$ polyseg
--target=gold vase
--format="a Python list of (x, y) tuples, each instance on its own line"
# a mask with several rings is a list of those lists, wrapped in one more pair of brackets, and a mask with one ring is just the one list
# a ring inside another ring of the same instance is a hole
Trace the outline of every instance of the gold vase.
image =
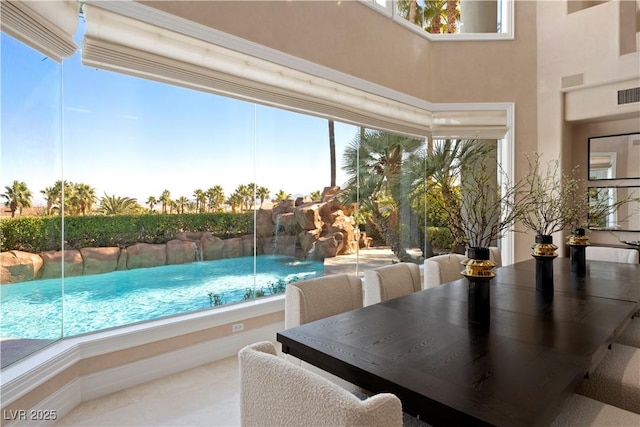
[(495, 277), (494, 269), (496, 264), (490, 260), (490, 253), (488, 248), (478, 247), (471, 247), (467, 249), (467, 259), (465, 263), (465, 268), (462, 274), (468, 277), (488, 277), (490, 278)]
[(535, 239), (535, 243), (532, 247), (532, 255), (535, 256), (555, 257), (558, 255), (554, 252), (559, 248), (553, 243), (552, 235), (536, 235)]

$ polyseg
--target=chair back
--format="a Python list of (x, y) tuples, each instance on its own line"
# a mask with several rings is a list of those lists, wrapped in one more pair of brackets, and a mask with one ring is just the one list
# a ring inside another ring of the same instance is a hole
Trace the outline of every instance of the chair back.
[(635, 264), (639, 264), (639, 251), (635, 249), (604, 247), (588, 246), (584, 249), (586, 250), (585, 255), (586, 260), (591, 260), (615, 262), (622, 263)]
[(292, 364), (279, 357), (272, 342), (266, 341), (252, 344), (239, 351), (240, 389), (240, 409), (241, 425), (246, 427), (257, 426), (361, 426), (402, 427), (402, 409), (400, 400), (394, 395), (389, 393), (381, 393), (363, 400), (329, 381), (307, 370)]
[(285, 293), (285, 328), (289, 328), (355, 309), (363, 307), (362, 283), (359, 277), (347, 274), (330, 275), (288, 284)]
[(420, 269), (417, 264), (405, 262), (387, 265), (370, 270), (364, 271), (364, 305), (366, 306), (388, 300), (422, 290), (422, 284), (420, 274)]
[(461, 262), (465, 260), (464, 255), (456, 254), (446, 254), (425, 259), (424, 264), (424, 288), (426, 289), (462, 278), (461, 272), (465, 269)]
[(495, 264), (495, 268), (501, 267), (502, 265), (501, 251), (500, 248), (496, 247), (489, 247), (490, 255), (490, 260), (494, 262)]

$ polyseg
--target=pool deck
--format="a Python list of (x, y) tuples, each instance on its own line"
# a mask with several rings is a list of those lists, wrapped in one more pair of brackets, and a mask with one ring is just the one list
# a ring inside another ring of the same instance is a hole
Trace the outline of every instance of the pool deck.
[(397, 257), (388, 247), (377, 247), (371, 248), (360, 249), (358, 253), (350, 255), (341, 255), (331, 258), (325, 258), (324, 263), (324, 275), (337, 274), (354, 274), (359, 276), (363, 275), (365, 270), (371, 269), (385, 265), (389, 265), (399, 261)]

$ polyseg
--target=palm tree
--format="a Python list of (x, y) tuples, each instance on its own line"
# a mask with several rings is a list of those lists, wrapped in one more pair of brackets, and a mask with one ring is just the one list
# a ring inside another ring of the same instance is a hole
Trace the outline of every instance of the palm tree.
[(184, 196), (181, 196), (175, 201), (178, 209), (177, 208), (178, 213), (184, 214), (185, 205), (190, 201)]
[(44, 195), (47, 203), (46, 211), (46, 215), (50, 215), (54, 204), (59, 197), (54, 186), (51, 187), (47, 187), (39, 192)]
[(206, 194), (203, 190), (199, 189), (196, 189), (193, 194), (193, 195), (195, 199), (195, 211), (198, 212), (203, 212), (204, 210), (205, 205), (206, 201)]
[(329, 137), (330, 159), (330, 186), (335, 188), (336, 184), (336, 162), (335, 139), (334, 121), (329, 119), (328, 123)]
[(238, 206), (242, 206), (243, 202), (243, 198), (238, 192), (234, 192), (227, 200), (227, 202), (231, 207), (233, 213), (236, 213), (237, 211)]
[(249, 210), (251, 202), (253, 198), (253, 192), (249, 185), (243, 185), (239, 185), (235, 192), (239, 196), (240, 196), (242, 200), (241, 205), (241, 210)]
[(57, 206), (59, 216), (60, 215), (69, 208), (69, 204), (66, 202), (72, 193), (72, 183), (65, 181), (59, 180), (55, 182), (53, 187), (51, 187), (51, 192), (52, 210)]
[(361, 131), (343, 153), (343, 168), (349, 176), (346, 187), (339, 197), (344, 204), (360, 202), (362, 208), (370, 212), (372, 222), (388, 245), (401, 260), (411, 259), (402, 243), (407, 233), (421, 248), (417, 217), (411, 208), (406, 189), (410, 188), (415, 177), (406, 172), (407, 164), (418, 163), (418, 151), (422, 145), (421, 140), (376, 131), (366, 130), (363, 135)]
[(287, 193), (283, 190), (280, 190), (276, 193), (274, 201), (277, 202), (283, 201), (291, 198), (291, 194)]
[(256, 189), (256, 194), (260, 201), (260, 208), (262, 208), (265, 199), (268, 199), (270, 194), (270, 190), (266, 187), (261, 186)]
[(433, 34), (439, 34), (443, 32), (443, 28), (442, 23), (447, 21), (447, 0), (430, 0), (425, 2), (425, 7), (423, 12), (424, 16), (424, 22), (429, 24), (428, 31)]
[(446, 20), (447, 24), (446, 28), (446, 32), (452, 34), (457, 32), (457, 25), (456, 25), (460, 18), (460, 11), (458, 7), (460, 0), (447, 0), (446, 11)]
[(418, 191), (428, 198), (427, 194), (437, 194), (428, 199), (434, 204), (427, 206), (428, 214), (444, 216), (444, 221), (451, 232), (455, 243), (461, 245), (466, 244), (464, 217), (462, 210), (462, 201), (465, 195), (461, 194), (461, 180), (464, 175), (463, 170), (466, 165), (478, 164), (478, 159), (485, 158), (494, 148), (489, 145), (482, 144), (475, 140), (467, 140), (447, 139), (432, 144), (425, 160), (426, 168), (424, 185)]
[(320, 201), (322, 192), (318, 190), (315, 191), (311, 192), (310, 197), (311, 200), (314, 201)]
[(206, 192), (207, 197), (208, 201), (208, 207), (213, 210), (219, 210), (225, 199), (224, 191), (221, 185), (216, 185), (216, 186), (209, 188)]
[(149, 211), (151, 212), (155, 211), (153, 209), (156, 203), (157, 205), (158, 201), (154, 196), (149, 196), (146, 202), (149, 206)]
[(424, 28), (423, 22), (424, 14), (422, 6), (418, 5), (417, 0), (398, 0), (396, 4), (397, 4), (397, 10), (399, 14), (413, 24), (420, 26), (422, 28)]
[(136, 199), (128, 197), (121, 197), (113, 195), (110, 196), (106, 193), (100, 200), (100, 206), (99, 211), (104, 214), (109, 215), (118, 215), (131, 214), (136, 212), (139, 206)]
[(8, 206), (13, 218), (18, 209), (21, 215), (23, 207), (31, 207), (31, 202), (32, 194), (26, 183), (22, 181), (14, 180), (11, 186), (5, 186), (5, 192), (1, 195), (6, 199), (5, 206)]
[(166, 189), (161, 193), (161, 194), (159, 199), (162, 204), (162, 213), (165, 214), (167, 213), (167, 208), (169, 207), (170, 209), (171, 202), (171, 198), (170, 191)]
[(73, 185), (73, 192), (75, 203), (77, 207), (77, 212), (85, 215), (87, 211), (90, 211), (93, 204), (97, 199), (95, 195), (95, 189), (87, 184), (81, 183), (77, 183)]

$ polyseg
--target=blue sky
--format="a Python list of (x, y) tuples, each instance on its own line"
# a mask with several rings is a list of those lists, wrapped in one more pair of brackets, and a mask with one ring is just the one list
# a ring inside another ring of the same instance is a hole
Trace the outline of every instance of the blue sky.
[[(327, 120), (213, 95), (88, 67), (81, 65), (80, 52), (64, 61), (62, 66), (2, 33), (1, 48), (1, 120), (0, 183), (2, 190), (16, 180), (25, 181), (34, 196), (34, 204), (42, 203), (40, 191), (60, 179), (86, 183), (95, 188), (98, 198), (104, 194), (133, 197), (143, 204), (150, 195), (157, 197), (167, 188), (174, 199), (183, 196), (191, 198), (194, 190), (222, 185), (228, 197), (238, 185), (254, 182), (270, 189), (273, 195), (280, 189), (292, 194), (309, 194), (330, 184), (328, 128)], [(340, 169), (341, 155), (345, 147), (356, 135), (358, 127), (336, 122), (336, 140), (338, 171), (337, 184), (342, 184), (346, 178)]]

